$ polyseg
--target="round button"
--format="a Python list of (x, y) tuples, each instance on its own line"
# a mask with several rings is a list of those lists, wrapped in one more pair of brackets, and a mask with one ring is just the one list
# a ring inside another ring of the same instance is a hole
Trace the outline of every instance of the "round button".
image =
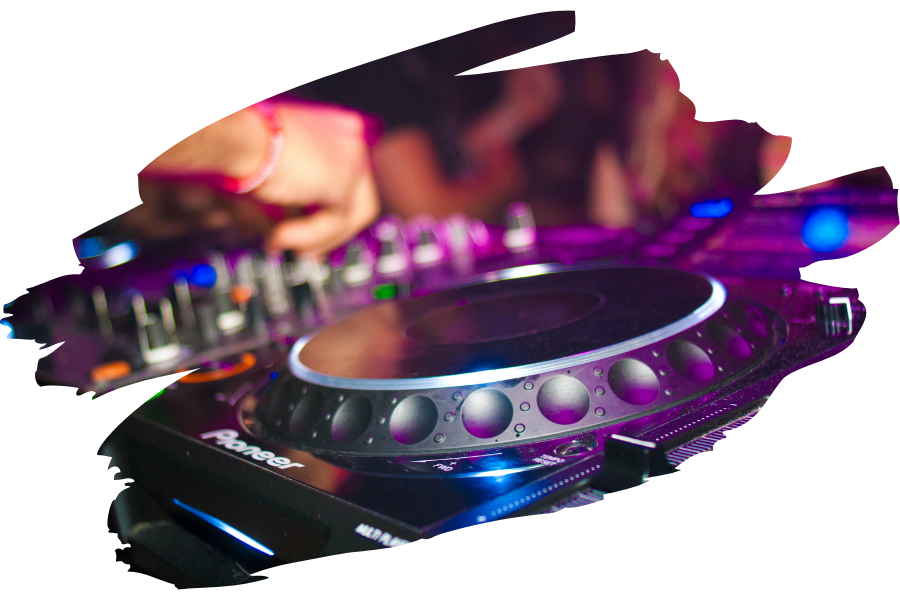
[(111, 381), (127, 376), (131, 373), (131, 365), (126, 361), (120, 360), (106, 363), (95, 367), (91, 370), (91, 378), (95, 383), (99, 383)]
[(667, 359), (674, 369), (682, 376), (694, 382), (705, 383), (711, 380), (715, 374), (715, 369), (711, 360), (703, 350), (693, 343), (681, 340), (671, 342), (667, 350)]
[(750, 346), (742, 336), (726, 325), (715, 321), (709, 324), (708, 329), (710, 336), (717, 345), (727, 351), (736, 358), (741, 359), (749, 358), (752, 352)]
[(257, 409), (261, 414), (264, 423), (271, 425), (280, 418), (287, 402), (296, 395), (296, 389), (297, 383), (295, 379), (291, 377), (281, 376), (263, 388), (263, 399)]
[(308, 434), (321, 413), (322, 405), (322, 401), (318, 394), (314, 393), (307, 393), (299, 402), (292, 412), (288, 428), (291, 436), (302, 436)]
[(768, 329), (767, 329), (765, 316), (759, 308), (751, 306), (747, 310), (749, 317), (748, 322), (750, 330), (759, 337), (764, 337), (768, 336)]
[(590, 406), (590, 396), (584, 385), (578, 380), (569, 376), (562, 375), (550, 378), (541, 387), (537, 398), (538, 408), (547, 419), (557, 424), (566, 425), (576, 423), (586, 415)]
[(407, 445), (419, 443), (430, 435), (438, 420), (438, 411), (433, 401), (424, 395), (414, 395), (406, 398), (396, 405), (391, 415), (390, 422), (390, 430), (392, 435), (399, 443)]
[(634, 359), (623, 359), (614, 364), (609, 371), (609, 386), (618, 397), (628, 403), (636, 405), (644, 405), (654, 401), (659, 392), (659, 383), (652, 369), (642, 362)]
[(373, 411), (371, 402), (368, 398), (361, 396), (353, 396), (342, 403), (334, 414), (331, 430), (333, 440), (339, 443), (348, 443), (357, 439), (367, 428), (371, 420)]
[(461, 416), (465, 429), (474, 436), (480, 438), (490, 438), (498, 435), (507, 429), (511, 422), (514, 413), (512, 404), (506, 395), (496, 389), (485, 388), (476, 391), (469, 395), (462, 406)]

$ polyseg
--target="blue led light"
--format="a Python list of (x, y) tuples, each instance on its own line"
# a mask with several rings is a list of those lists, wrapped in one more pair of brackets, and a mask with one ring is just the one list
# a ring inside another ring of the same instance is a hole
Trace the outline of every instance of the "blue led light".
[(726, 216), (732, 212), (734, 207), (733, 201), (729, 198), (723, 198), (714, 200), (707, 200), (693, 203), (690, 208), (690, 213), (693, 217), (700, 218), (721, 218)]
[(90, 238), (85, 238), (78, 241), (78, 247), (76, 253), (79, 259), (91, 258), (101, 255), (105, 249), (105, 244), (101, 238), (97, 237)]
[(130, 261), (136, 257), (138, 253), (138, 248), (136, 243), (132, 241), (127, 241), (122, 243), (112, 246), (103, 253), (100, 259), (103, 268), (108, 268), (120, 265)]
[(493, 470), (494, 471), (475, 472), (467, 476), (474, 477), (489, 477), (496, 478), (496, 483), (501, 483), (504, 481), (504, 477), (507, 475), (535, 469), (543, 467), (545, 465), (537, 464), (530, 464), (512, 468)]
[(188, 281), (193, 284), (200, 287), (210, 288), (214, 286), (217, 280), (217, 275), (215, 270), (212, 266), (202, 263), (193, 267), (189, 276), (188, 277)]
[(848, 216), (845, 208), (832, 206), (817, 206), (808, 211), (801, 230), (801, 237), (805, 245), (816, 252), (828, 252), (836, 250), (842, 247), (849, 236)]
[(274, 372), (270, 373), (270, 379), (274, 381), (275, 380), (278, 378), (279, 374), (278, 372)]
[(274, 556), (274, 552), (257, 541), (219, 519), (186, 504), (177, 499), (173, 499), (173, 503), (188, 512), (196, 516), (202, 520), (228, 534), (255, 549), (269, 556)]

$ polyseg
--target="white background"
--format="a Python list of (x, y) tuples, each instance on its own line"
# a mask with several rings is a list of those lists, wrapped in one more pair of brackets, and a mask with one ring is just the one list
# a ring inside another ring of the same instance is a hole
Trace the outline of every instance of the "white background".
[[(0, 125), (3, 223), (0, 298), (8, 302), (35, 284), (79, 269), (70, 239), (138, 204), (136, 173), (155, 156), (199, 128), (260, 99), (356, 64), (492, 22), (545, 10), (577, 9), (576, 34), (503, 64), (503, 68), (648, 48), (670, 59), (701, 120), (743, 119), (795, 140), (787, 166), (766, 191), (789, 189), (883, 164), (896, 180), (900, 171), (898, 147), (896, 13), (883, 3), (699, 2), (681, 3), (615, 2), (399, 2), (156, 2), (5, 3), (2, 15)], [(483, 525), (395, 549), (327, 558), (278, 568), (261, 584), (189, 593), (218, 598), (273, 594), (307, 598), (581, 597), (846, 596), (885, 596), (896, 588), (898, 435), (896, 277), (897, 231), (876, 246), (854, 257), (804, 270), (806, 279), (858, 288), (869, 311), (865, 327), (849, 351), (786, 378), (759, 416), (708, 453), (687, 462), (679, 472), (580, 509)], [(169, 585), (127, 571), (113, 559), (117, 540), (105, 528), (108, 505), (120, 487), (96, 450), (116, 424), (169, 381), (145, 382), (95, 400), (63, 388), (36, 388), (33, 375), (40, 352), (32, 341), (1, 341), (3, 426), (0, 448), (0, 547), (7, 597), (40, 597), (51, 593), (94, 597), (161, 598), (177, 592)]]

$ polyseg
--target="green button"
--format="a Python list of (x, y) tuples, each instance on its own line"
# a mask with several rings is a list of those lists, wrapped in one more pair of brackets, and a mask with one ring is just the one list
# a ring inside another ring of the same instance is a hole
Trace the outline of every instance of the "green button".
[(374, 286), (372, 290), (372, 295), (375, 300), (383, 300), (396, 298), (400, 289), (396, 283), (387, 283)]

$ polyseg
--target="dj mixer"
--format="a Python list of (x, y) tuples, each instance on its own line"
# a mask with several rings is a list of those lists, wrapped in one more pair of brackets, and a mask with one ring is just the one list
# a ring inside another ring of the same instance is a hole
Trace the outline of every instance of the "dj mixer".
[(113, 432), (100, 450), (134, 483), (112, 504), (109, 525), (129, 546), (120, 557), (134, 568), (184, 587), (234, 584), (254, 580), (253, 573), (276, 565), (338, 553), (395, 546), (479, 523), (585, 504), (668, 472), (753, 416), (786, 374), (840, 352), (852, 342), (866, 316), (856, 291), (802, 282), (797, 269), (818, 260), (850, 255), (882, 239), (898, 223), (896, 190), (839, 190), (697, 202), (687, 214), (658, 230), (644, 233), (587, 226), (536, 228), (527, 204), (512, 204), (505, 228), (458, 215), (444, 220), (384, 218), (327, 260), (269, 254), (203, 236), (157, 245), (121, 239), (83, 238), (75, 242), (86, 271), (38, 287), (6, 307), (14, 336), (63, 345), (38, 363), (37, 381), (102, 393), (166, 373), (189, 372), (150, 400)]

